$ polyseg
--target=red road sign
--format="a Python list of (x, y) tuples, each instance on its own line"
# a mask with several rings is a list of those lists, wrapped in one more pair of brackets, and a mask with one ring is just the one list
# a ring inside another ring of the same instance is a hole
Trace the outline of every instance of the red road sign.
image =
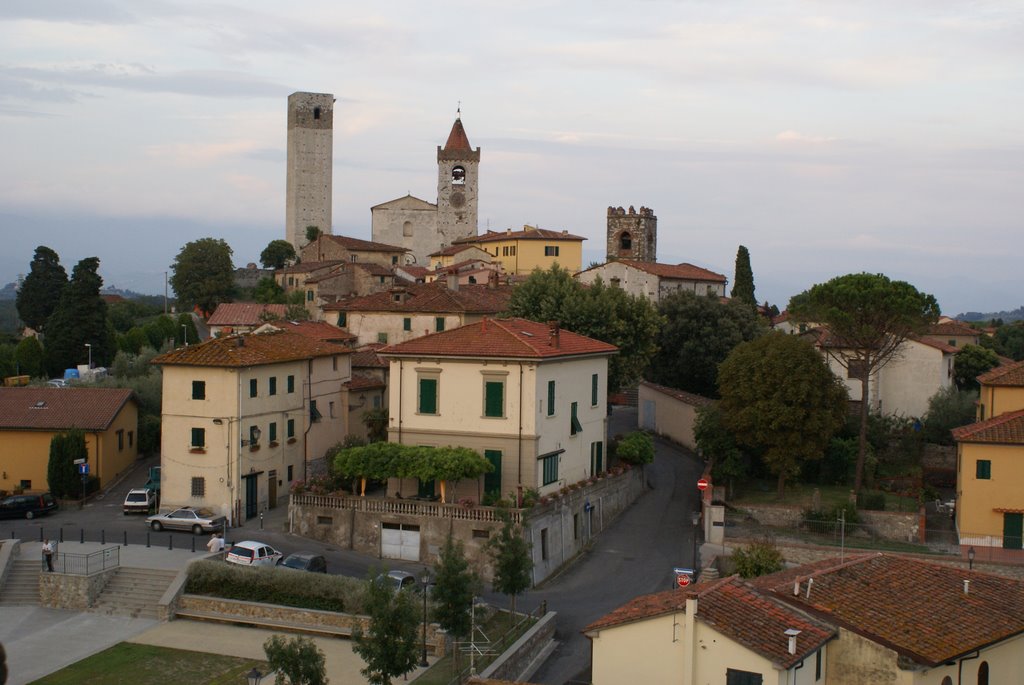
[(676, 580), (678, 587), (686, 587), (690, 584), (691, 580), (689, 575), (685, 574), (678, 574)]
[(705, 478), (700, 478), (697, 482), (697, 488), (702, 491), (706, 490), (709, 486), (709, 481)]

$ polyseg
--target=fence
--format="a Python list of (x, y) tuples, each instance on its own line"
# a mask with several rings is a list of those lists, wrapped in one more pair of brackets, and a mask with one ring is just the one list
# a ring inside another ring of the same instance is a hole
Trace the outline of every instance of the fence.
[(55, 554), (54, 571), (72, 575), (90, 575), (106, 569), (119, 566), (119, 547), (115, 546), (86, 554), (67, 553), (59, 552)]
[(168, 531), (157, 533), (145, 527), (132, 530), (124, 529), (109, 530), (104, 528), (92, 528), (61, 526), (48, 528), (43, 525), (9, 525), (0, 524), (0, 535), (13, 540), (19, 539), (25, 542), (34, 541), (42, 542), (46, 539), (60, 543), (71, 542), (83, 543), (87, 542), (125, 546), (134, 545), (149, 547), (158, 547), (170, 550), (183, 550), (206, 553), (207, 538), (200, 537), (197, 550), (196, 536), (188, 532), (175, 534)]
[(513, 508), (505, 509), (483, 506), (468, 507), (458, 504), (411, 500), (373, 497), (357, 497), (341, 495), (304, 495), (292, 495), (292, 504), (300, 506), (340, 509), (347, 509), (370, 513), (402, 515), (460, 520), (488, 522), (500, 522), (499, 511), (507, 513), (516, 524), (522, 521), (522, 510)]

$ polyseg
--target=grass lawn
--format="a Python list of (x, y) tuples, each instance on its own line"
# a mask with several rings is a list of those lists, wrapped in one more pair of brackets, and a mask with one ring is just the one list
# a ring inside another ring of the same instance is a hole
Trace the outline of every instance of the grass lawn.
[[(729, 504), (741, 508), (745, 504), (775, 504), (795, 506), (805, 509), (811, 508), (813, 493), (816, 488), (820, 491), (821, 509), (826, 510), (848, 502), (852, 488), (845, 486), (804, 484), (800, 483), (787, 483), (784, 498), (779, 501), (776, 496), (776, 481), (752, 481), (737, 486), (735, 495)], [(886, 493), (886, 511), (916, 511), (918, 506), (916, 498), (901, 497), (892, 493)]]
[[(504, 635), (509, 629), (509, 615), (507, 611), (496, 611), (482, 626), (478, 626), (489, 639), (495, 641), (488, 645), (481, 644), (482, 636), (477, 632), (478, 647), (485, 652), (495, 652), (494, 654), (478, 655), (475, 660), (475, 668), (478, 673), (489, 664), (533, 625), (537, 619), (532, 617), (524, 621), (521, 615), (517, 619), (522, 621), (517, 630), (508, 635)], [(449, 654), (436, 662), (413, 682), (417, 685), (446, 685), (455, 677), (453, 657)], [(465, 669), (469, 664), (469, 653), (461, 653), (459, 657), (459, 670)]]
[(36, 681), (32, 685), (238, 685), (245, 682), (245, 676), (254, 666), (266, 674), (269, 668), (267, 663), (234, 657), (129, 643), (120, 643)]

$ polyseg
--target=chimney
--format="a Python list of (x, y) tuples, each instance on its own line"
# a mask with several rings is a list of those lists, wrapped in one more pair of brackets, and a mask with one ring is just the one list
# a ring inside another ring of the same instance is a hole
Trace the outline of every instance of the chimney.
[(785, 631), (785, 634), (788, 638), (788, 653), (795, 656), (797, 649), (797, 636), (803, 631), (791, 628)]
[(481, 328), (482, 332), (486, 332), (487, 330), (487, 326), (488, 320), (486, 316), (484, 316), (482, 320), (482, 324)]
[(459, 287), (458, 275), (455, 269), (451, 269), (447, 274), (446, 281), (447, 279), (447, 289), (454, 291), (458, 291)]
[(495, 270), (491, 270), (488, 274), (488, 278), (487, 285), (489, 289), (496, 289), (498, 285), (499, 281), (499, 273)]
[(963, 591), (965, 595), (969, 595), (969, 589), (971, 581), (968, 579), (964, 579), (963, 582)]
[(560, 349), (560, 325), (558, 321), (548, 321), (549, 329), (549, 345), (557, 349)]

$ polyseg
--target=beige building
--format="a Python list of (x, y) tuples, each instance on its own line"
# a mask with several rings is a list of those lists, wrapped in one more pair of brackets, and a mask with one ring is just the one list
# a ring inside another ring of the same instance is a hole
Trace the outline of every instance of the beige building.
[(365, 418), (372, 412), (388, 409), (388, 363), (377, 355), (377, 350), (383, 345), (368, 345), (355, 350), (351, 358), (352, 378), (344, 386), (348, 390), (349, 406), (348, 434), (365, 439), (369, 439), (369, 432)]
[[(507, 496), (519, 487), (534, 488), (545, 495), (605, 470), (607, 372), (608, 358), (618, 350), (614, 346), (547, 325), (521, 319), (485, 319), (480, 322), (385, 347), (378, 353), (390, 362), (389, 442), (426, 446), (460, 446), (475, 449), (495, 465), (495, 471), (476, 482), (461, 482), (456, 493), (447, 492), (449, 502), (466, 497), (478, 502), (487, 491)], [(396, 481), (389, 486), (389, 495), (433, 494), (433, 484)]]
[(286, 316), (287, 306), (283, 304), (237, 303), (220, 303), (206, 322), (212, 338), (224, 335), (248, 333), (271, 321), (281, 320)]
[(399, 246), (338, 235), (321, 235), (318, 239), (304, 246), (299, 255), (302, 263), (344, 262), (349, 263), (373, 263), (390, 268), (405, 262), (406, 249)]
[(640, 428), (662, 435), (692, 450), (697, 449), (694, 431), (698, 410), (713, 403), (711, 399), (695, 394), (645, 381), (641, 381), (638, 388), (638, 421)]
[(952, 434), (957, 443), (957, 486), (956, 515), (961, 551), (965, 554), (970, 547), (985, 548), (983, 557), (1021, 562), (1024, 558), (1024, 494), (1020, 489), (1024, 479), (1024, 361), (994, 369), (978, 377), (981, 389), (978, 413), (982, 421), (955, 429)]
[(489, 230), (481, 235), (470, 236), (454, 241), (458, 245), (475, 246), (491, 255), (492, 262), (500, 266), (501, 270), (512, 275), (528, 276), (534, 269), (548, 270), (554, 263), (571, 272), (580, 271), (582, 264), (582, 243), (586, 238), (570, 234), (566, 230), (559, 231), (539, 228), (527, 225), (522, 230), (498, 232)]
[(488, 263), (492, 262), (492, 254), (475, 245), (457, 244), (445, 248), (429, 255), (429, 264), (435, 271), (450, 267), (457, 264), (472, 260)]
[(687, 263), (673, 265), (625, 259), (618, 259), (582, 271), (576, 274), (576, 279), (585, 284), (593, 284), (599, 277), (604, 284), (619, 288), (634, 296), (646, 298), (656, 305), (664, 298), (673, 293), (681, 291), (692, 292), (699, 295), (709, 294), (724, 297), (727, 280), (725, 276)]
[(3, 447), (0, 454), (0, 490), (11, 492), (16, 490), (43, 491), (50, 489), (47, 476), (51, 440), (56, 435), (74, 428), (84, 430), (90, 475), (99, 479), (100, 487), (105, 487), (130, 468), (138, 457), (138, 410), (136, 398), (130, 389), (73, 387), (66, 388), (38, 387), (0, 387), (0, 437)]
[(453, 274), (439, 282), (401, 287), (359, 298), (353, 298), (324, 306), (325, 318), (358, 337), (359, 344), (394, 344), (430, 333), (448, 330), (481, 320), (484, 316), (494, 316), (506, 310), (511, 296), (511, 287), (491, 282), (486, 285), (461, 285)]
[(952, 347), (961, 348), (966, 345), (978, 345), (981, 335), (981, 331), (961, 322), (954, 320), (946, 320), (930, 325), (922, 337), (938, 342), (944, 343)]
[(292, 483), (309, 477), (309, 463), (319, 459), (347, 434), (347, 395), (341, 386), (350, 379), (350, 349), (288, 331), (216, 338), (196, 346), (184, 347), (154, 358), (163, 373), (162, 442), (162, 505), (165, 509), (188, 505), (206, 508), (228, 517), (233, 526), (285, 501)]
[(700, 584), (688, 592), (677, 590), (639, 597), (591, 624), (585, 631), (592, 641), (593, 685), (615, 684), (624, 682), (745, 685), (780, 684), (863, 685), (870, 682), (900, 685), (951, 685), (955, 683), (1011, 683), (1024, 671), (1024, 581), (887, 554), (868, 554), (840, 559), (828, 559), (745, 582), (735, 577)]

